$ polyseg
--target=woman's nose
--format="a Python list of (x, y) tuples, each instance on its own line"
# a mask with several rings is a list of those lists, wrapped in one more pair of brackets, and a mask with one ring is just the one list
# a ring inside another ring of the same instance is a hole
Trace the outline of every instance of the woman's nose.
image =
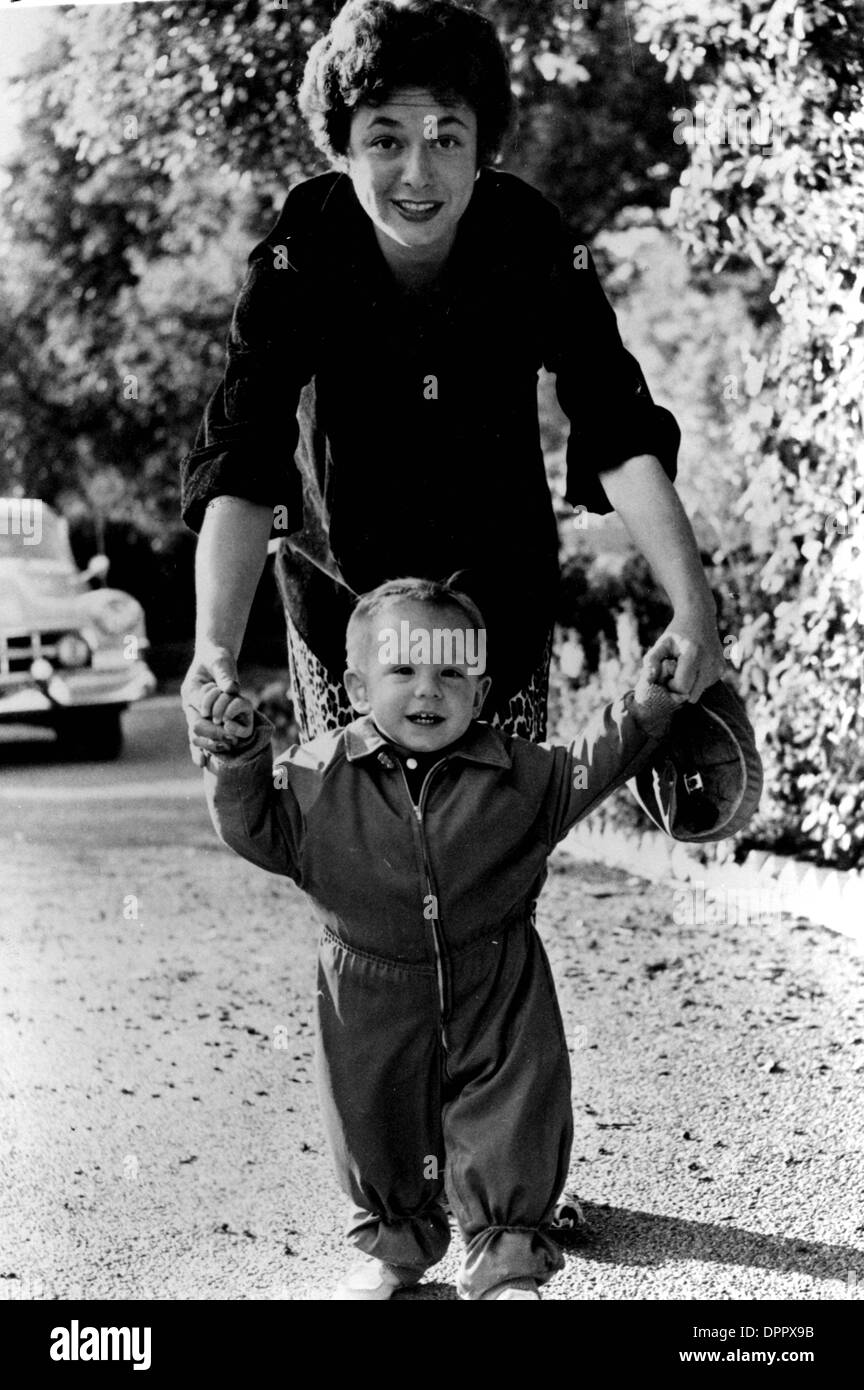
[(432, 156), (428, 140), (424, 139), (411, 145), (407, 152), (402, 177), (405, 184), (417, 189), (427, 188), (433, 181), (433, 175)]

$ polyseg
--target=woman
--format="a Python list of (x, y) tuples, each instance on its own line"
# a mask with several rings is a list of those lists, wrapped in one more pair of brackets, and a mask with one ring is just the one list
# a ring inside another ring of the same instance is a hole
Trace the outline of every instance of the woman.
[[(342, 685), (341, 637), (355, 595), (401, 574), (457, 579), (485, 613), (493, 687), (483, 715), (514, 734), (543, 739), (558, 560), (556, 528), (539, 439), (536, 374), (542, 365), (555, 374), (558, 397), (572, 425), (567, 450), (567, 499), (577, 507), (619, 513), (673, 604), (674, 620), (653, 651), (656, 675), (664, 657), (679, 658), (673, 688), (695, 700), (724, 670), (713, 603), (689, 523), (673, 488), (679, 432), (671, 414), (654, 404), (638, 365), (625, 350), (590, 258), (568, 235), (558, 209), (520, 179), (492, 169), (513, 118), (507, 62), (491, 23), (447, 0), (350, 0), (309, 56), (299, 103), (315, 140), (334, 168), (293, 188), (273, 231), (253, 252), (232, 320), (225, 377), (210, 401), (194, 448), (183, 462), (183, 517), (200, 534), (196, 573), (198, 617), (195, 657), (182, 689), (194, 759), (227, 746), (221, 717), (236, 687), (236, 660), (274, 523), (282, 536), (276, 570), (285, 605), (294, 702), (304, 738), (351, 720)], [(202, 692), (214, 679), (224, 693), (213, 703)]]

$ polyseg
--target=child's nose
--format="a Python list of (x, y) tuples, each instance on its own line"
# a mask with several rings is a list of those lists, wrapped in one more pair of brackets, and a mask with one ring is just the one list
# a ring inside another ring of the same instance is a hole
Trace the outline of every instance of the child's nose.
[(415, 695), (426, 697), (439, 697), (441, 693), (441, 682), (437, 671), (429, 667), (422, 666), (418, 668), (415, 684)]

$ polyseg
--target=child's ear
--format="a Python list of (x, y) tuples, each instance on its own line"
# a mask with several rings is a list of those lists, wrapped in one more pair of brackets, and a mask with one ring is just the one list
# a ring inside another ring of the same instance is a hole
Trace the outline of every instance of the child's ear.
[(475, 679), (474, 703), (472, 714), (474, 719), (479, 718), (481, 712), (492, 683), (491, 677), (487, 676), (483, 676)]
[(362, 673), (349, 668), (344, 673), (343, 682), (350, 701), (354, 710), (360, 714), (369, 714), (371, 707), (367, 694), (366, 681), (365, 677)]

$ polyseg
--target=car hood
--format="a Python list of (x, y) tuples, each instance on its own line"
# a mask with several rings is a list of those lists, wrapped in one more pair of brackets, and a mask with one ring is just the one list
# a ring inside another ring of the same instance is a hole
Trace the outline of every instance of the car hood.
[(28, 562), (24, 566), (20, 562), (0, 560), (0, 630), (55, 630), (78, 629), (91, 623), (104, 608), (119, 597), (129, 603), (135, 602), (122, 591), (104, 588), (96, 590), (76, 589), (76, 574), (65, 567), (46, 562)]

